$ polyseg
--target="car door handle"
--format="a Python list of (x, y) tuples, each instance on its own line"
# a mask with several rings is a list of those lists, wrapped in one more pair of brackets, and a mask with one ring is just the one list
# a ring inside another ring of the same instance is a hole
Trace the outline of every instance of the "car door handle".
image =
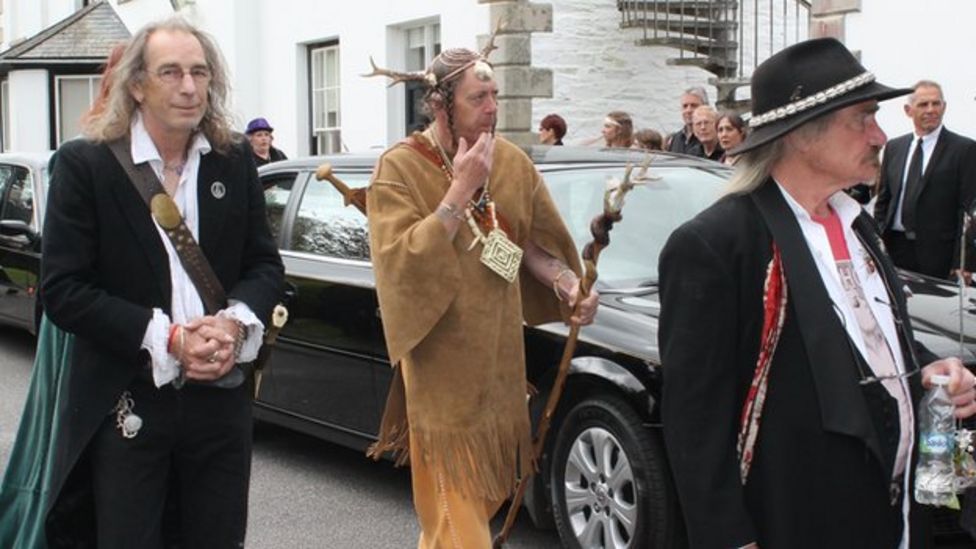
[(283, 299), (286, 305), (291, 303), (298, 294), (298, 290), (297, 286), (293, 283), (289, 281), (285, 281), (285, 287), (283, 291)]

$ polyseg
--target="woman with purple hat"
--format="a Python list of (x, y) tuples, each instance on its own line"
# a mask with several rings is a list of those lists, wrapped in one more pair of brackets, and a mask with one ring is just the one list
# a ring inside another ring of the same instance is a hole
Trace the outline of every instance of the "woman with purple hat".
[(273, 129), (265, 118), (260, 117), (252, 120), (248, 123), (245, 133), (251, 145), (254, 156), (255, 162), (258, 167), (269, 163), (287, 159), (287, 156), (280, 150), (272, 146), (273, 138)]

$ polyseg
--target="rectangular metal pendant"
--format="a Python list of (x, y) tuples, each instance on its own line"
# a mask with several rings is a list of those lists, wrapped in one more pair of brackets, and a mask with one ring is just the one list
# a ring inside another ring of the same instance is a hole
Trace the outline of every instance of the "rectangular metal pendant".
[(524, 251), (507, 238), (504, 232), (498, 229), (493, 229), (485, 239), (480, 259), (483, 264), (510, 283), (514, 281), (518, 273)]

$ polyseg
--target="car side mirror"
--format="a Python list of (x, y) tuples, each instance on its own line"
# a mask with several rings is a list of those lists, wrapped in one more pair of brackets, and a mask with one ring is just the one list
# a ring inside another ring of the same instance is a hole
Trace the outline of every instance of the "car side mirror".
[(33, 243), (39, 239), (40, 235), (31, 225), (21, 220), (9, 219), (5, 220), (0, 220), (0, 235), (10, 237), (24, 237), (28, 242)]

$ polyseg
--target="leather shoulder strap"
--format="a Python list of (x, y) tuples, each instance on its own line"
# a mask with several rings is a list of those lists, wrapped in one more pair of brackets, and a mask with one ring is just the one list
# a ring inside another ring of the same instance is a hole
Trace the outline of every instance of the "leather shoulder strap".
[(129, 137), (124, 137), (108, 143), (109, 148), (126, 173), (130, 181), (143, 199), (157, 224), (163, 229), (200, 296), (208, 314), (215, 314), (226, 305), (226, 295), (220, 282), (178, 210), (147, 162), (136, 166), (131, 158)]

